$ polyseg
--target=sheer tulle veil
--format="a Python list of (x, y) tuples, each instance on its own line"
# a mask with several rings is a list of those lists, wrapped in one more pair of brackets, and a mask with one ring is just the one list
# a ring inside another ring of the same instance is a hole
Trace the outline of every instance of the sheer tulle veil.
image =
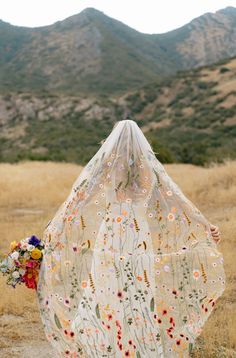
[(225, 281), (223, 258), (211, 236), (210, 223), (192, 202), (183, 193), (176, 183), (172, 180), (154, 154), (151, 147), (137, 124), (131, 120), (125, 120), (117, 123), (108, 137), (94, 156), (84, 168), (75, 182), (67, 199), (60, 207), (44, 231), (45, 251), (40, 273), (38, 288), (38, 299), (41, 316), (46, 334), (59, 356), (82, 357), (188, 357), (195, 340), (200, 333), (218, 298), (224, 291)]

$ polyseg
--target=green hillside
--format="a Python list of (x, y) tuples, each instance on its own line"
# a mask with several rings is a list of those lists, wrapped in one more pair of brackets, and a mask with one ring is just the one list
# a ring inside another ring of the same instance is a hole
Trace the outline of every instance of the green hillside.
[(213, 161), (221, 161), (227, 157), (236, 158), (236, 57), (211, 66), (185, 72), (179, 72), (175, 77), (152, 83), (141, 88), (122, 95), (104, 96), (71, 96), (46, 92), (39, 94), (28, 92), (21, 93), (11, 92), (0, 95), (0, 161), (16, 161), (24, 159), (51, 160), (76, 162), (84, 165), (99, 148), (100, 141), (106, 138), (116, 121), (123, 119), (125, 113), (129, 112), (141, 127), (143, 131), (150, 141), (160, 160), (164, 162), (183, 162), (203, 165)]
[(130, 107), (137, 117), (146, 135), (155, 142), (158, 139), (170, 151), (173, 161), (178, 161), (186, 163), (203, 164), (213, 161), (220, 161), (224, 158), (236, 158), (236, 59), (222, 61), (216, 65), (205, 67), (187, 72), (181, 72), (174, 78), (159, 84), (154, 83), (139, 90), (126, 97)]

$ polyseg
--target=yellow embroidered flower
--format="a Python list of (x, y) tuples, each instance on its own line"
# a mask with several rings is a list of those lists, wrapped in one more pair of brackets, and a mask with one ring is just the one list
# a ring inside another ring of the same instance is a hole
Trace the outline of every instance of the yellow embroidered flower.
[(36, 248), (34, 249), (33, 249), (31, 253), (31, 257), (36, 260), (41, 258), (42, 254), (40, 250)]

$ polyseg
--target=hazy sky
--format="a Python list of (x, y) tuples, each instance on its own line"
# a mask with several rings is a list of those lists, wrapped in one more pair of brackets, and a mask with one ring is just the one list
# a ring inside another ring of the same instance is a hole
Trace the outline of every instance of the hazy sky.
[(236, 0), (143, 0), (0, 0), (0, 19), (15, 25), (20, 25), (33, 27), (51, 24), (57, 21), (78, 13), (86, 7), (93, 7), (104, 12), (106, 14), (121, 21), (134, 28), (142, 32), (151, 33), (160, 33), (168, 31), (181, 26), (193, 19), (207, 12), (214, 12), (219, 9), (229, 6), (236, 6)]

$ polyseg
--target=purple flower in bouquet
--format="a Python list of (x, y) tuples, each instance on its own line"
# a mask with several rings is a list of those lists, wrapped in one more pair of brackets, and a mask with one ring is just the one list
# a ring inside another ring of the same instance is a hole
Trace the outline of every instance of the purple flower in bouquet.
[(34, 245), (36, 247), (40, 245), (41, 241), (42, 240), (38, 239), (34, 234), (33, 236), (31, 236), (28, 242), (30, 245)]

